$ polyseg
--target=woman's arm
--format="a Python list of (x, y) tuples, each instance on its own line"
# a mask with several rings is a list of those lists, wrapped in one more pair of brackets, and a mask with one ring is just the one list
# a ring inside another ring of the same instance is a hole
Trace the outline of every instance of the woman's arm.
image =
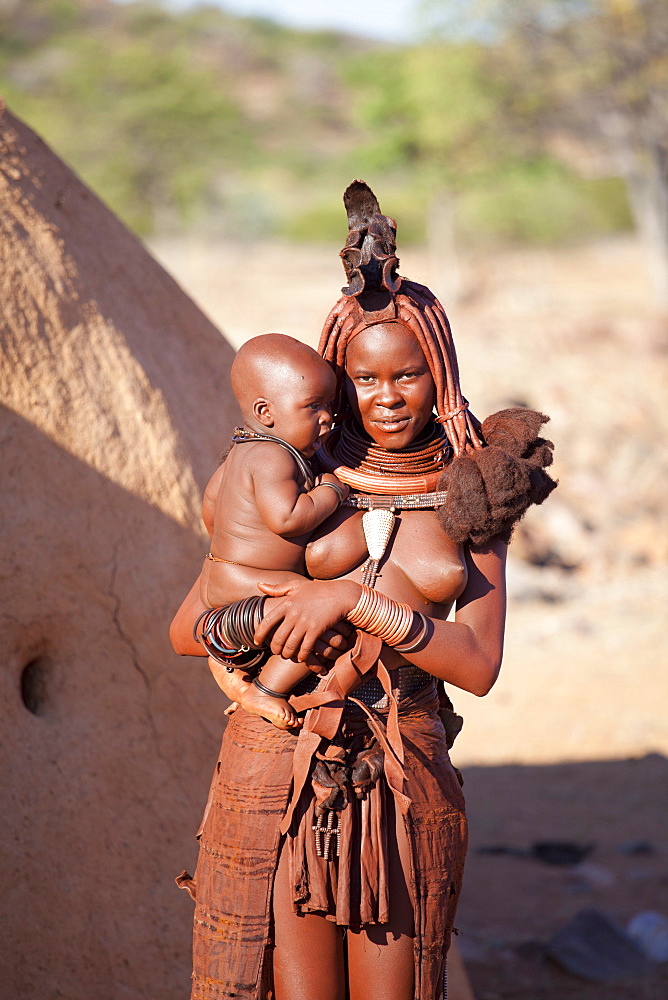
[[(416, 652), (401, 654), (403, 658), (439, 678), (480, 696), (489, 692), (498, 675), (502, 656), (506, 601), (505, 575), (506, 543), (496, 539), (483, 549), (467, 551), (469, 577), (467, 586), (458, 600), (455, 623), (429, 618), (429, 634)], [(349, 580), (323, 581), (302, 581), (282, 587), (258, 585), (263, 592), (282, 599), (267, 612), (255, 635), (260, 642), (275, 628), (271, 643), (271, 651), (289, 658), (295, 655), (303, 662), (321, 632), (349, 614), (355, 606), (361, 593), (360, 585)]]
[(171, 623), (169, 633), (171, 643), (176, 653), (180, 655), (207, 656), (207, 651), (193, 636), (193, 630), (198, 617), (207, 609), (200, 599), (200, 574), (176, 613)]
[(487, 694), (497, 679), (502, 660), (506, 609), (505, 567), (507, 550), (507, 543), (497, 539), (481, 550), (467, 549), (468, 579), (467, 586), (457, 602), (454, 622), (430, 619), (429, 637), (416, 652), (401, 654), (409, 662), (445, 681), (479, 696)]

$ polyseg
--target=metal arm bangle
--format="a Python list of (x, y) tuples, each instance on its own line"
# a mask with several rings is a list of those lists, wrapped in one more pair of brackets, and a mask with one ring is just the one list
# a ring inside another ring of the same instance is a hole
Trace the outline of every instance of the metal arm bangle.
[(261, 682), (256, 676), (252, 681), (253, 685), (263, 694), (276, 698), (283, 699), (287, 697), (287, 694), (283, 692), (278, 692), (269, 688)]
[(223, 607), (206, 609), (198, 618), (193, 631), (194, 638), (202, 644), (209, 655), (228, 670), (239, 668), (248, 670), (258, 666), (268, 655), (265, 649), (257, 647), (254, 642), (253, 633), (262, 617), (265, 598), (253, 596)]
[(345, 494), (342, 488), (334, 483), (326, 482), (322, 482), (317, 485), (320, 486), (325, 486), (330, 488), (336, 492), (338, 499), (338, 506), (341, 506), (345, 498)]
[(426, 636), (429, 625), (429, 620), (423, 613), (416, 611), (414, 613), (423, 621), (419, 632), (416, 638), (408, 644), (401, 644), (393, 647), (399, 652), (402, 653), (412, 652), (418, 648)]

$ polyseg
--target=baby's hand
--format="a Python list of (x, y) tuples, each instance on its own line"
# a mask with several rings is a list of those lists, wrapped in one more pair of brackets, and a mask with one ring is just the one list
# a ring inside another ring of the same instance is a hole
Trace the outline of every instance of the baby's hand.
[(348, 496), (350, 491), (348, 486), (341, 481), (332, 473), (325, 472), (318, 476), (317, 481), (317, 485), (328, 483), (336, 487), (341, 491), (342, 499), (345, 500)]

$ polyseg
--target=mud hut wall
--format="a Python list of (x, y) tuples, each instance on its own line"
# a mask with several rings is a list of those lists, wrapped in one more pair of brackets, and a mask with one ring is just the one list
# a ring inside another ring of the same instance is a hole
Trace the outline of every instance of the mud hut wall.
[(167, 643), (169, 620), (197, 571), (205, 549), (199, 511), (202, 490), (238, 416), (226, 382), (233, 353), (222, 336), (118, 220), (27, 127), (4, 111), (0, 117), (0, 396), (0, 445), (4, 487), (0, 513), (0, 581), (2, 820), (8, 882), (0, 906), (4, 945), (0, 973), (7, 998), (106, 1000), (115, 997), (184, 997), (188, 989), (191, 903), (172, 878), (195, 859), (194, 837), (223, 727), (222, 707), (203, 660), (177, 658)]

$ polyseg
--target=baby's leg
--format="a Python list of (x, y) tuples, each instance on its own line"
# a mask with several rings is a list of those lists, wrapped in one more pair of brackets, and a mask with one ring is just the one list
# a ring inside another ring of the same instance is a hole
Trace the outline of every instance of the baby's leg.
[(288, 703), (286, 699), (292, 688), (311, 672), (305, 664), (272, 655), (263, 666), (257, 678), (258, 683), (275, 693), (268, 694), (255, 684), (249, 685), (238, 700), (246, 711), (262, 716), (279, 728), (283, 729), (299, 727), (302, 723)]

